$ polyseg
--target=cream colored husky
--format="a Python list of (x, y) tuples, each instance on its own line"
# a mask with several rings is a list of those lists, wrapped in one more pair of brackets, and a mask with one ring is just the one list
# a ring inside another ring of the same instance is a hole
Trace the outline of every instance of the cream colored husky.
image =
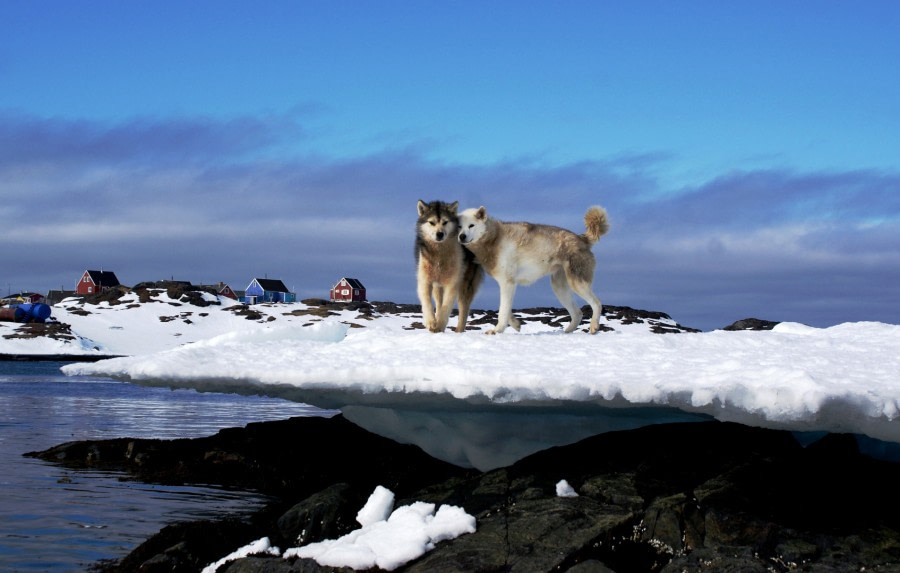
[(573, 291), (589, 303), (593, 312), (590, 323), (590, 334), (596, 333), (599, 328), (598, 320), (602, 310), (601, 302), (591, 290), (596, 260), (590, 248), (610, 229), (606, 212), (602, 207), (590, 207), (584, 216), (586, 231), (581, 235), (553, 226), (519, 222), (509, 223), (490, 218), (484, 206), (477, 209), (467, 209), (459, 215), (459, 242), (474, 254), (487, 273), (497, 280), (500, 288), (500, 302), (497, 325), (488, 334), (500, 334), (510, 324), (518, 331), (520, 322), (512, 316), (512, 305), (517, 284), (527, 285), (546, 275), (550, 274), (553, 291), (571, 316), (571, 322), (564, 332), (571, 332), (577, 328), (583, 316), (572, 295)]

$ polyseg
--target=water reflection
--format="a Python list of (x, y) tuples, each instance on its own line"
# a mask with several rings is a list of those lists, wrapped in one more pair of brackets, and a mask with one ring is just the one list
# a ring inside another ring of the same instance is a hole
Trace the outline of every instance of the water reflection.
[(698, 421), (709, 421), (712, 417), (702, 414), (690, 413), (667, 407), (603, 407), (572, 404), (569, 408), (530, 408), (526, 406), (511, 406), (502, 410), (475, 407), (419, 410), (355, 405), (342, 407), (342, 412), (347, 419), (368, 430), (399, 442), (415, 444), (434, 457), (459, 465), (485, 471), (509, 465), (533, 453), (550, 447), (570, 444), (591, 436), (610, 431), (627, 430), (658, 423)]

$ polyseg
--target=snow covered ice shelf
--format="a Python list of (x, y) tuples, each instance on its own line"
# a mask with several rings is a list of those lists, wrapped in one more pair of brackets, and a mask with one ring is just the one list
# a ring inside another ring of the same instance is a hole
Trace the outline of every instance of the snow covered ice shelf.
[(487, 336), (477, 333), (435, 335), (377, 324), (358, 330), (334, 321), (310, 326), (283, 326), (239, 335), (227, 334), (155, 353), (63, 367), (68, 375), (106, 375), (135, 382), (210, 390), (229, 390), (285, 397), (325, 408), (339, 408), (372, 419), (372, 408), (411, 412), (520, 413), (590, 416), (590, 412), (640, 408), (637, 418), (665, 411), (702, 415), (759, 426), (797, 430), (861, 433), (882, 440), (900, 442), (900, 326), (880, 323), (848, 323), (822, 329), (782, 322), (774, 330), (661, 335), (639, 330), (592, 335), (541, 331)]

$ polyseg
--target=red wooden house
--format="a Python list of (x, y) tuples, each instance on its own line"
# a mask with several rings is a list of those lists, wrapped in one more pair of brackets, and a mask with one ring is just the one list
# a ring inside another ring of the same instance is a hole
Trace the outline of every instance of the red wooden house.
[(107, 289), (117, 287), (120, 283), (114, 272), (106, 271), (86, 270), (81, 277), (78, 282), (75, 289), (76, 294), (81, 295), (88, 295), (98, 293)]
[(357, 279), (344, 277), (340, 279), (330, 290), (330, 301), (335, 302), (366, 301), (366, 290), (363, 284)]
[(215, 290), (218, 295), (226, 297), (234, 300), (238, 300), (238, 296), (236, 292), (227, 284), (221, 281), (214, 285), (201, 285), (202, 288), (207, 288)]

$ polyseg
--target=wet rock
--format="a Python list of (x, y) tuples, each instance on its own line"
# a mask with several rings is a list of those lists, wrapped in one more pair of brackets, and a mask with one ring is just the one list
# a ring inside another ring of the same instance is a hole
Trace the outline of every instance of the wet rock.
[(288, 561), (275, 557), (263, 557), (254, 556), (232, 562), (220, 568), (219, 573), (355, 573), (352, 568), (337, 568), (318, 565), (314, 560), (303, 559)]
[(296, 546), (340, 537), (360, 527), (354, 517), (366, 501), (370, 491), (363, 492), (347, 483), (340, 483), (331, 486), (297, 503), (277, 519), (279, 538), (291, 546)]
[(432, 458), (416, 446), (400, 444), (368, 432), (339, 416), (331, 418), (301, 417), (281, 421), (253, 423), (241, 428), (224, 429), (210, 437), (169, 440), (121, 438), (106, 440), (68, 442), (40, 452), (31, 452), (24, 455), (58, 463), (74, 468), (124, 470), (143, 480), (168, 484), (202, 483), (252, 489), (268, 494), (299, 500), (354, 476), (354, 485), (370, 492), (379, 484), (403, 493), (457, 475), (467, 475), (469, 471)]
[(121, 573), (141, 571), (141, 573), (163, 573), (197, 571), (223, 557), (222, 547), (240, 547), (253, 541), (258, 524), (235, 519), (216, 521), (203, 521), (179, 523), (168, 526), (139, 546), (119, 562), (105, 562), (97, 565), (96, 570)]
[[(396, 492), (398, 506), (418, 501), (461, 506), (477, 519), (477, 532), (440, 543), (430, 552), (399, 569), (404, 572), (507, 571), (641, 572), (722, 571), (897, 571), (900, 560), (900, 500), (894, 491), (900, 480), (900, 465), (861, 456), (852, 436), (830, 435), (804, 449), (790, 433), (717, 422), (669, 424), (598, 435), (572, 445), (544, 450), (504, 468), (481, 473), (430, 459), (417, 449), (374, 436), (338, 417), (330, 420), (311, 418), (255, 424), (195, 440), (109, 440), (65, 444), (35, 455), (74, 467), (119, 467), (145, 480), (192, 481), (249, 487), (278, 496), (268, 507), (238, 523), (227, 521), (169, 526), (118, 563), (105, 563), (105, 571), (196, 571), (197, 563), (211, 562), (264, 535), (283, 550), (301, 543), (336, 538), (356, 528), (355, 514), (377, 484)], [(220, 572), (346, 571), (318, 566), (310, 561), (257, 555), (225, 565)], [(579, 496), (558, 498), (555, 484), (565, 478)]]
[[(884, 542), (900, 532), (900, 503), (891, 493), (891, 481), (900, 477), (900, 466), (859, 456), (846, 437), (836, 435), (804, 449), (788, 433), (714, 422), (657, 426), (596, 436), (573, 445), (540, 452), (506, 468), (483, 475), (475, 488), (455, 486), (453, 495), (439, 496), (478, 512), (478, 533), (443, 544), (403, 571), (443, 571), (493, 570), (516, 571), (566, 571), (575, 566), (592, 567), (598, 563), (612, 571), (786, 571), (803, 563), (833, 567), (845, 560), (850, 570), (898, 563), (898, 542)], [(555, 498), (552, 487), (560, 479), (567, 479), (580, 495), (576, 498)], [(852, 556), (845, 554), (848, 547), (856, 547)]]

